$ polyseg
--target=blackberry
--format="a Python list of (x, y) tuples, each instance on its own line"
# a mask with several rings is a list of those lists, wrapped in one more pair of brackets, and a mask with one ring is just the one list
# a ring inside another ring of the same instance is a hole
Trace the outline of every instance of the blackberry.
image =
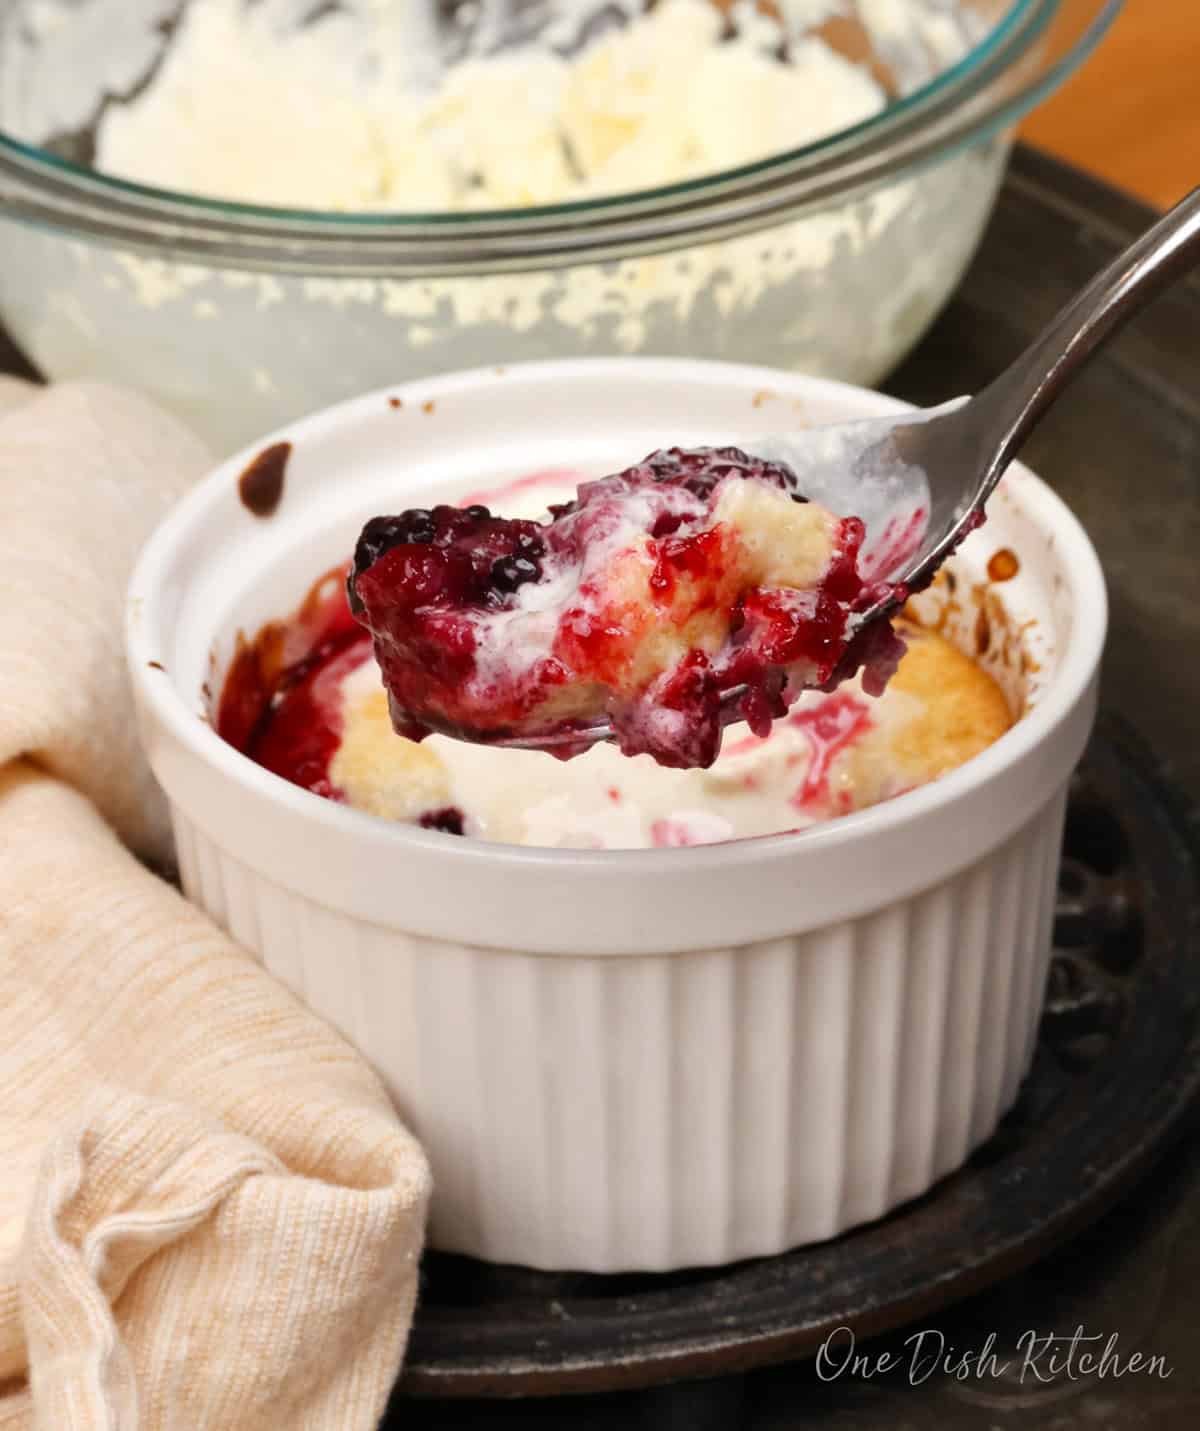
[(538, 580), (543, 572), (539, 562), (524, 556), (513, 556), (498, 560), (492, 566), (490, 576), (493, 587), (505, 594), (514, 592), (521, 586), (529, 582)]
[(459, 836), (465, 835), (465, 818), (463, 812), (456, 807), (447, 807), (427, 812), (420, 817), (419, 825), (423, 828)]
[[(784, 464), (765, 461), (754, 457), (734, 446), (685, 450), (677, 447), (658, 451), (650, 455), (641, 466), (655, 483), (682, 487), (701, 500), (707, 500), (718, 483), (731, 476), (762, 481), (796, 495), (797, 480), (794, 473)], [(639, 474), (639, 468), (632, 468), (625, 476), (636, 479)]]
[(398, 516), (376, 517), (367, 522), (356, 545), (354, 564), (356, 573), (366, 570), (388, 551), (401, 544), (428, 544), (434, 541), (436, 530), (433, 516), (427, 509), (413, 509)]

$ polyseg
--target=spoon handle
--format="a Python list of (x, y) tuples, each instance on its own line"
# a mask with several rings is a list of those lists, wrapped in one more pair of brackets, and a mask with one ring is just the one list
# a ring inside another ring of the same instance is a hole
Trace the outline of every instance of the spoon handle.
[(985, 499), (1040, 418), (1108, 336), (1142, 309), (1147, 303), (1200, 262), (1200, 189), (1196, 189), (1109, 264), (1063, 309), (1033, 344), (975, 399), (985, 409), (988, 446), (993, 450), (979, 500)]

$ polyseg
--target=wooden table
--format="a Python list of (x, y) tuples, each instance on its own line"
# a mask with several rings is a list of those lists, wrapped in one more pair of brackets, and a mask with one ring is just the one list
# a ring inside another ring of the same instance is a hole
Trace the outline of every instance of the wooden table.
[[(1023, 138), (1159, 207), (1170, 206), (1200, 181), (1200, 0), (1126, 0), (1126, 7), (1095, 54), (1061, 90), (1025, 122)], [(1065, 13), (1084, 0), (1064, 0)]]

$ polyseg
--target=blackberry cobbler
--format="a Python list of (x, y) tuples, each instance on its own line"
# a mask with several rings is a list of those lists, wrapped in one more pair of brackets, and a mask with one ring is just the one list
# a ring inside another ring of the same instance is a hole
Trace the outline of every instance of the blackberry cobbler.
[[(397, 733), (416, 741), (433, 732), (484, 742), (516, 737), (570, 755), (585, 749), (587, 726), (608, 721), (623, 755), (650, 754), (661, 766), (710, 767), (719, 752), (722, 726), (741, 719), (761, 738), (801, 689), (828, 686), (854, 672), (866, 646), (851, 642), (854, 614), (872, 604), (882, 588), (862, 581), (857, 562), (864, 525), (805, 500), (790, 469), (727, 447), (658, 451), (633, 468), (580, 486), (573, 500), (551, 508), (548, 522), (497, 517), (486, 506), (440, 507), (371, 520), (358, 542), (349, 582), (350, 608), (372, 637)], [(876, 687), (900, 652), (881, 652), (875, 639)]]

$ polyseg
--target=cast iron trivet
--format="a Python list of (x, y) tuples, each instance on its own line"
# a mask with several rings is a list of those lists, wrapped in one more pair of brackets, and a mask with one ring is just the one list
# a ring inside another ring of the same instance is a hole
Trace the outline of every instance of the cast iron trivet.
[(546, 1274), (435, 1255), (427, 1257), (422, 1301), (408, 1356), (405, 1391), (426, 1396), (525, 1396), (627, 1388), (724, 1373), (812, 1354), (832, 1330), (848, 1325), (861, 1337), (912, 1324), (1016, 1271), (1099, 1216), (1160, 1151), (1200, 1085), (1200, 888), (1194, 832), (1188, 814), (1130, 731), (1105, 720), (1074, 782), (1066, 831), (1053, 964), (1037, 1057), (1016, 1108), (966, 1168), (893, 1216), (831, 1242), (772, 1259), (674, 1275), (608, 1276)]

